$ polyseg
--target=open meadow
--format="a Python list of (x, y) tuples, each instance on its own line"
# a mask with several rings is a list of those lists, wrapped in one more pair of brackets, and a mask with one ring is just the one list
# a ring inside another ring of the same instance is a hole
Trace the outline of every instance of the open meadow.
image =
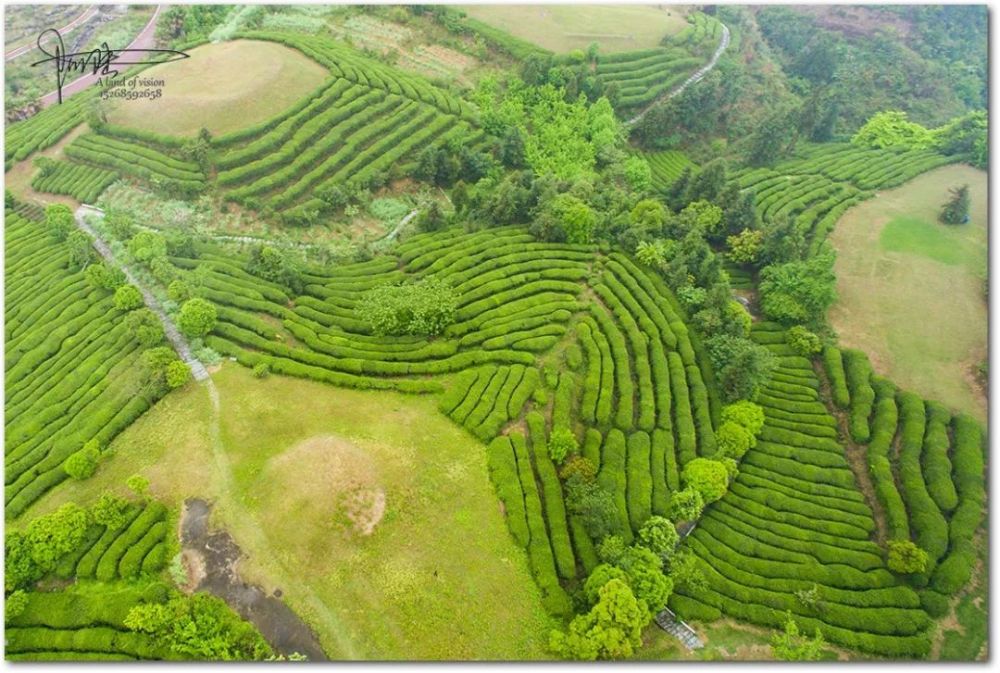
[[(975, 379), (975, 367), (987, 357), (987, 306), (984, 294), (987, 246), (987, 173), (964, 165), (950, 165), (929, 172), (848, 210), (836, 225), (830, 238), (838, 253), (836, 267), (838, 300), (831, 310), (830, 319), (843, 345), (867, 351), (878, 373), (890, 377), (899, 384), (959, 410), (986, 420), (986, 392)], [(945, 225), (936, 220), (950, 188), (969, 184), (971, 200), (970, 223), (961, 225)]]

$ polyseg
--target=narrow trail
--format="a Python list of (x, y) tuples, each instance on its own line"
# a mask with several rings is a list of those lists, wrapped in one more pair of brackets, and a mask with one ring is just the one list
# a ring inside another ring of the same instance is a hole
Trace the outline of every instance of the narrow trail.
[(91, 238), (93, 246), (108, 263), (122, 270), (130, 284), (135, 285), (139, 290), (147, 307), (157, 315), (163, 325), (166, 337), (184, 362), (189, 366), (195, 381), (204, 381), (210, 377), (203, 364), (193, 354), (190, 346), (159, 302), (149, 289), (137, 279), (130, 268), (116, 260), (110, 247), (85, 219), (86, 214), (104, 218), (104, 211), (85, 205), (77, 209), (74, 216), (77, 226)]
[(730, 43), (730, 32), (727, 26), (720, 23), (722, 30), (722, 36), (719, 44), (709, 61), (689, 77), (685, 81), (669, 92), (655, 99), (644, 108), (634, 117), (625, 122), (626, 127), (634, 126), (654, 107), (664, 101), (680, 95), (688, 86), (697, 82), (704, 78), (716, 65), (723, 52), (727, 49)]
[[(238, 612), (255, 623), (267, 640), (287, 654), (296, 651), (306, 654), (313, 661), (327, 661), (318, 639), (305, 622), (282, 601), (275, 598), (265, 599), (261, 587), (246, 585), (231, 568), (245, 555), (227, 532), (219, 532), (215, 536), (224, 535), (229, 541), (227, 558), (222, 565), (225, 577), (213, 583), (203, 584), (206, 589), (225, 600)], [(209, 438), (217, 471), (216, 502), (221, 503), (233, 519), (248, 524), (239, 526), (238, 534), (243, 541), (243, 546), (263, 553), (276, 549), (263, 529), (256, 524), (254, 516), (234, 494), (232, 469), (221, 431), (221, 396), (213, 381), (209, 378), (202, 383), (208, 392), (212, 410), (209, 423)], [(324, 633), (332, 633), (337, 642), (338, 658), (356, 660), (361, 658), (347, 634), (347, 628), (311, 588), (302, 583), (293, 568), (289, 569), (279, 555), (272, 553), (272, 560), (278, 565), (280, 572), (269, 576), (274, 585), (293, 586), (303, 595), (311, 616), (322, 628)], [(186, 543), (182, 531), (182, 543), (203, 554), (206, 548), (212, 551), (212, 545), (199, 544), (193, 536)], [(273, 606), (267, 601), (276, 601), (281, 607)]]

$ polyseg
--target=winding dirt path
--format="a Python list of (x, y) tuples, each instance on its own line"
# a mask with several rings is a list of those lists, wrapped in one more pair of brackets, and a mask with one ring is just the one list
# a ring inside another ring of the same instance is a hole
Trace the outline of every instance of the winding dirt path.
[(722, 54), (729, 46), (731, 37), (728, 27), (720, 22), (722, 29), (722, 36), (719, 44), (709, 61), (674, 89), (655, 99), (644, 108), (634, 117), (624, 123), (626, 127), (634, 126), (655, 106), (664, 101), (680, 95), (688, 86), (701, 80), (715, 67)]

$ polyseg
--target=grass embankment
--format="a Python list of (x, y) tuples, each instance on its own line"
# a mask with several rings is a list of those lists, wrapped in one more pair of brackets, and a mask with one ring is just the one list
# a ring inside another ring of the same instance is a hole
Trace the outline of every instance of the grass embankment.
[(213, 451), (211, 403), (206, 388), (193, 384), (168, 396), (114, 441), (115, 455), (88, 481), (68, 483), (40, 501), (26, 516), (50, 510), (65, 500), (88, 502), (104, 488), (118, 488), (135, 471), (149, 477), (153, 496), (175, 504), (190, 496), (206, 497), (214, 502), (213, 525), (227, 528), (248, 557), (240, 562), (241, 575), (269, 591), (280, 589), (289, 605), (314, 628), (330, 658), (401, 659), (530, 659), (543, 657), (550, 625), (522, 551), (512, 542), (487, 474), (485, 447), (438, 413), (435, 398), (340, 389), (309, 381), (273, 376), (260, 381), (244, 368), (229, 363), (212, 376), (221, 400), (220, 452)]
[[(838, 254), (836, 266), (838, 301), (829, 314), (843, 346), (858, 348), (868, 353), (878, 374), (887, 375), (900, 386), (982, 419), (986, 420), (986, 393), (975, 380), (975, 368), (987, 355), (987, 304), (984, 297), (987, 255), (987, 173), (964, 165), (951, 165), (931, 171), (896, 189), (889, 190), (849, 210), (838, 222), (830, 238)], [(972, 202), (969, 224), (953, 226), (938, 224), (937, 215), (949, 196), (948, 189), (968, 183)]]

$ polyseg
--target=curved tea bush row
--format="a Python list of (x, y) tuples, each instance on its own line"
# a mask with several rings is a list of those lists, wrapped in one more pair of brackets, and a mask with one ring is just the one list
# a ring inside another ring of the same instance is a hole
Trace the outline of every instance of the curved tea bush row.
[(535, 467), (542, 489), (545, 515), (557, 569), (560, 577), (570, 580), (576, 578), (576, 563), (570, 537), (561, 485), (555, 466), (549, 454), (546, 439), (545, 419), (538, 411), (532, 411), (526, 417), (530, 441), (531, 451)]
[(874, 389), (876, 394), (874, 419), (871, 425), (871, 437), (867, 453), (869, 469), (873, 477), (876, 493), (885, 510), (890, 536), (896, 540), (910, 540), (910, 531), (904, 502), (897, 488), (889, 458), (889, 452), (897, 429), (898, 411), (895, 399), (895, 387), (886, 380), (876, 377)]
[(839, 349), (827, 344), (823, 349), (822, 356), (826, 373), (830, 383), (832, 399), (835, 405), (842, 409), (846, 409), (850, 404), (850, 395), (847, 385), (842, 355)]
[(627, 457), (627, 448), (625, 435), (617, 428), (612, 428), (605, 437), (601, 452), (600, 469), (597, 476), (597, 480), (600, 485), (612, 493), (618, 514), (618, 529), (615, 534), (621, 535), (627, 543), (631, 543), (633, 539), (628, 508), (627, 481), (626, 471)]
[(503, 505), (507, 524), (513, 538), (518, 545), (527, 549), (530, 541), (530, 535), (525, 512), (525, 499), (519, 478), (517, 458), (510, 437), (497, 435), (488, 446), (488, 467), (491, 480)]
[(867, 444), (871, 437), (871, 429), (869, 422), (872, 412), (875, 393), (871, 381), (873, 375), (871, 365), (866, 355), (859, 351), (852, 349), (844, 349), (842, 353), (847, 385), (850, 393), (850, 406), (849, 427), (851, 436), (856, 443)]
[[(81, 273), (65, 270), (66, 248), (41, 231), (41, 224), (6, 210), (6, 259), (5, 280), (8, 291), (5, 313), (7, 350), (6, 364), (5, 500), (9, 517), (15, 517), (47, 491), (68, 477), (62, 463), (92, 439), (102, 448), (157, 400), (156, 392), (135, 393), (134, 383), (142, 374), (139, 344), (130, 336), (119, 311), (114, 308), (110, 291), (89, 288)], [(40, 255), (48, 259), (45, 264), (24, 264)]]
[[(765, 626), (781, 626), (786, 610), (791, 610), (800, 626), (819, 627), (828, 641), (884, 656), (927, 653), (929, 620), (916, 593), (900, 584), (886, 568), (883, 551), (870, 539), (875, 527), (872, 512), (865, 503), (834, 432), (836, 422), (815, 395), (820, 386), (810, 362), (804, 358), (782, 357), (774, 379), (757, 399), (765, 411), (765, 425), (757, 445), (744, 456), (739, 473), (724, 497), (708, 508), (699, 525), (684, 543), (695, 553), (708, 582), (705, 588), (678, 587), (681, 600), (671, 602), (684, 618), (719, 613)], [(754, 324), (752, 338), (778, 354), (786, 347), (780, 333), (765, 323)], [(874, 435), (892, 441), (896, 423), (883, 403), (874, 423)], [(801, 601), (794, 592), (815, 588), (820, 598), (814, 609)]]
[(948, 428), (951, 422), (951, 414), (946, 408), (935, 402), (926, 402), (927, 421), (921, 456), (921, 462), (928, 492), (941, 512), (950, 515), (958, 504), (958, 495), (952, 477), (952, 461), (949, 455), (950, 442)]
[(117, 173), (99, 168), (63, 161), (53, 160), (44, 163), (42, 170), (32, 179), (31, 186), (37, 191), (65, 195), (85, 203), (93, 203), (107, 187), (118, 179)]
[(241, 38), (274, 41), (298, 50), (327, 67), (332, 74), (363, 85), (380, 89), (437, 107), (440, 111), (462, 117), (470, 121), (475, 121), (476, 113), (472, 106), (448, 92), (435, 86), (418, 76), (406, 73), (368, 58), (356, 50), (338, 42), (325, 35), (308, 35), (296, 33), (274, 33), (262, 31), (246, 31), (235, 36)]
[(182, 196), (192, 196), (203, 190), (206, 186), (204, 176), (197, 164), (176, 159), (157, 151), (138, 144), (122, 142), (105, 136), (92, 133), (81, 135), (65, 148), (64, 153), (72, 159), (113, 170), (122, 175), (133, 177), (170, 187), (178, 191)]
[(15, 161), (22, 161), (36, 151), (44, 150), (55, 144), (75, 128), (85, 121), (88, 107), (92, 95), (82, 92), (65, 100), (62, 104), (52, 105), (42, 110), (27, 120), (5, 124), (5, 170), (9, 169)]
[(913, 535), (918, 546), (928, 552), (933, 561), (939, 560), (948, 549), (948, 524), (935, 502), (930, 496), (925, 483), (920, 460), (925, 430), (925, 406), (920, 397), (912, 393), (902, 392), (898, 395), (900, 422), (898, 464), (901, 494), (906, 505)]
[(685, 168), (696, 169), (695, 165), (683, 152), (676, 150), (666, 150), (643, 155), (651, 169), (654, 188), (663, 191), (670, 187), (680, 176)]

